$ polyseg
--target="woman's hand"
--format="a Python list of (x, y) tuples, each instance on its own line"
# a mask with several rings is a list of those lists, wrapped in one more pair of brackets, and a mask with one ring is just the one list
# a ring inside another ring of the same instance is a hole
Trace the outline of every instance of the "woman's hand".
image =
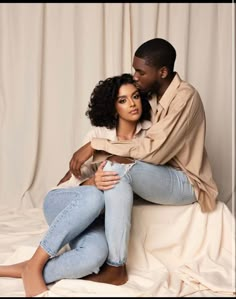
[(111, 171), (104, 171), (103, 169), (106, 163), (106, 161), (103, 161), (99, 166), (97, 171), (96, 171), (94, 179), (96, 187), (101, 190), (108, 190), (113, 188), (115, 184), (116, 184), (119, 182), (120, 178), (117, 172)]

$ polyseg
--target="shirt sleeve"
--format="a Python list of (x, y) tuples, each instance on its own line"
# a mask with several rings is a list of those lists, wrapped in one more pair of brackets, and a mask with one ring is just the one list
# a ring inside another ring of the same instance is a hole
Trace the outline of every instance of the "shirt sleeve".
[(95, 173), (97, 169), (97, 167), (95, 163), (94, 164), (89, 162), (88, 162), (84, 164), (83, 164), (81, 168), (81, 174), (80, 181), (78, 178), (79, 185), (81, 184), (89, 178), (93, 176)]
[(67, 181), (64, 182), (59, 185), (52, 188), (52, 190), (55, 189), (66, 188), (75, 187), (80, 185), (85, 181), (92, 176), (93, 176), (96, 171), (96, 165), (94, 164), (86, 163), (82, 166), (81, 171), (81, 175), (80, 179), (79, 179), (72, 174), (71, 178)]
[(182, 91), (177, 94), (167, 109), (168, 111), (165, 116), (155, 123), (152, 126), (147, 132), (146, 136), (140, 139), (134, 139), (130, 141), (111, 141), (104, 139), (93, 138), (91, 142), (92, 147), (97, 150), (102, 150), (115, 155), (129, 157), (151, 163), (156, 164), (164, 164), (176, 155), (185, 142), (187, 135), (190, 123), (196, 122), (199, 114), (201, 101), (198, 93), (194, 90), (190, 93), (188, 89), (188, 92)]

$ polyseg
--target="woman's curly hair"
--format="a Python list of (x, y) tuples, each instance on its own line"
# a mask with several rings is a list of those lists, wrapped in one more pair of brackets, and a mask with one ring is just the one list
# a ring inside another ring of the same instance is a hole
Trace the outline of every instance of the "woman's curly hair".
[[(99, 81), (95, 87), (90, 97), (90, 101), (88, 105), (88, 108), (85, 114), (89, 117), (90, 121), (93, 126), (103, 127), (104, 126), (109, 129), (116, 128), (118, 119), (117, 120), (117, 114), (115, 104), (117, 100), (119, 90), (121, 86), (128, 84), (134, 84), (135, 82), (131, 74), (126, 74), (126, 73), (119, 76), (110, 77), (104, 80)], [(142, 104), (142, 114), (139, 121), (150, 120), (151, 115), (150, 110), (150, 106), (147, 95), (139, 91), (140, 93)]]

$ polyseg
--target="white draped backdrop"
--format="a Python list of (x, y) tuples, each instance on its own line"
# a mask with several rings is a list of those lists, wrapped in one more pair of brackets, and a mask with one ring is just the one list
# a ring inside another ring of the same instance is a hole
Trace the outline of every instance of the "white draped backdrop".
[[(127, 267), (130, 281), (121, 286), (79, 280), (63, 279), (51, 285), (49, 292), (38, 296), (65, 297), (82, 297), (93, 296), (97, 297), (128, 296), (141, 297), (146, 296), (159, 297), (220, 297), (235, 297), (235, 150), (235, 4), (231, 3), (45, 3), (0, 3), (0, 241), (0, 264), (9, 264), (29, 259), (48, 227), (43, 215), (42, 206), (45, 195), (67, 172), (72, 155), (81, 145), (83, 137), (91, 127), (85, 113), (92, 90), (99, 80), (126, 72), (132, 72), (132, 57), (138, 46), (149, 39), (160, 37), (169, 40), (177, 50), (176, 70), (184, 80), (188, 81), (198, 89), (205, 107), (207, 123), (206, 145), (214, 176), (219, 188), (219, 202), (215, 211), (209, 214), (201, 212), (198, 204), (176, 207), (161, 206), (144, 203), (134, 205)], [(21, 297), (25, 295), (22, 279), (0, 277), (0, 296)]]
[(101, 3), (0, 3), (0, 204), (9, 207), (26, 208), (41, 207), (45, 193), (62, 178), (68, 169), (69, 161), (74, 151), (79, 148), (83, 137), (91, 126), (85, 114), (91, 91), (100, 79), (126, 72), (132, 72), (132, 61), (133, 53), (140, 44), (149, 39), (159, 37), (169, 40), (177, 49), (177, 58), (175, 68), (183, 79), (188, 81), (198, 89), (204, 103), (207, 120), (207, 129), (206, 144), (214, 175), (220, 191), (219, 200), (223, 201), (232, 210), (235, 186), (234, 177), (234, 125), (235, 77), (234, 72), (235, 54), (234, 21), (235, 5), (231, 3)]

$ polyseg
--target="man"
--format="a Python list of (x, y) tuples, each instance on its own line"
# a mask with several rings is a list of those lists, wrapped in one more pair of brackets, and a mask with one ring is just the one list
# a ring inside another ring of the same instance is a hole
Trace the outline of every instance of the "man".
[[(169, 205), (179, 205), (190, 204), (197, 201), (201, 208), (202, 212), (209, 212), (215, 209), (218, 192), (216, 184), (212, 176), (212, 172), (205, 147), (205, 135), (206, 125), (204, 108), (199, 94), (195, 88), (181, 79), (178, 73), (173, 70), (176, 57), (176, 52), (173, 46), (166, 40), (159, 38), (154, 38), (144, 43), (136, 50), (133, 60), (133, 67), (135, 71), (133, 76), (139, 89), (150, 94), (149, 100), (152, 112), (152, 125), (143, 140), (113, 141), (95, 138), (73, 154), (70, 164), (70, 171), (76, 176), (80, 176), (80, 168), (85, 161), (90, 158), (95, 150), (107, 152), (114, 155), (112, 160), (121, 163), (126, 163), (126, 158), (133, 158), (136, 162), (129, 171), (133, 191), (144, 199), (155, 203)], [(109, 190), (117, 179), (115, 172), (104, 172), (101, 166), (95, 177), (96, 186), (101, 190)], [(97, 275), (91, 275), (90, 280), (112, 283), (112, 266), (108, 266)], [(67, 174), (61, 181), (67, 180)], [(118, 275), (117, 270), (114, 275)]]

